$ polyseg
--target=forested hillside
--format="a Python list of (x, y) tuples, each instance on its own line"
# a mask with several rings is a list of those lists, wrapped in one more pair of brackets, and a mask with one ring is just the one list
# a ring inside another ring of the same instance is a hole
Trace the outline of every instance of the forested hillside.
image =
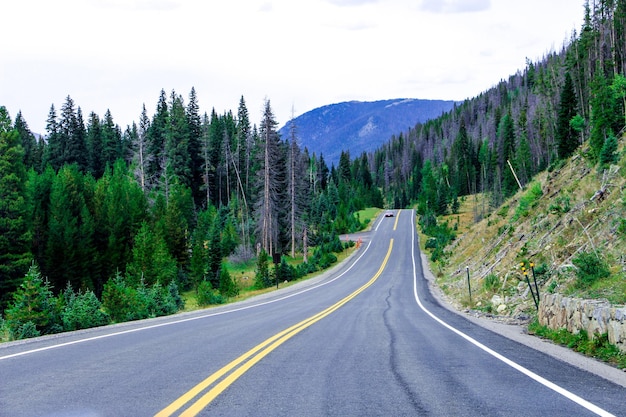
[[(197, 96), (192, 88), (187, 101), (174, 91), (160, 94), (154, 115), (150, 116), (145, 106), (140, 111), (139, 121), (123, 130), (115, 124), (110, 110), (102, 117), (92, 112), (87, 117), (68, 95), (58, 113), (54, 105), (50, 109), (45, 140), (37, 140), (19, 112), (13, 122), (6, 108), (0, 107), (0, 304), (5, 313), (0, 325), (12, 339), (105, 323), (172, 313), (181, 308), (180, 291), (194, 289), (201, 304), (217, 303), (238, 291), (223, 262), (229, 257), (235, 263), (257, 258), (256, 288), (264, 288), (277, 281), (290, 280), (325, 267), (336, 260), (334, 253), (344, 249), (337, 235), (361, 229), (362, 224), (354, 214), (358, 209), (383, 206), (382, 196), (373, 183), (366, 163), (356, 162), (359, 174), (352, 179), (349, 160), (344, 160), (338, 171), (329, 169), (322, 156), (310, 155), (299, 147), (294, 136), (280, 138), (269, 100), (264, 103), (261, 124), (252, 126), (243, 96), (236, 114), (200, 114)], [(305, 259), (297, 268), (282, 262), (275, 271), (269, 271), (267, 260), (277, 253), (294, 256), (298, 253)], [(92, 320), (98, 311), (109, 316)]]
[[(480, 192), (488, 193), (491, 207), (497, 207), (506, 197), (527, 184), (534, 175), (567, 158), (582, 142), (589, 141), (592, 159), (599, 160), (604, 149), (623, 128), (626, 91), (626, 2), (620, 0), (587, 2), (584, 12), (584, 22), (579, 33), (573, 33), (569, 43), (557, 51), (550, 51), (539, 63), (528, 60), (525, 68), (477, 97), (467, 100), (442, 117), (429, 121), (395, 137), (368, 157), (375, 182), (388, 200), (401, 208), (417, 201), (420, 214), (443, 214), (455, 209), (457, 197)], [(484, 216), (489, 208), (485, 207), (477, 216)]]

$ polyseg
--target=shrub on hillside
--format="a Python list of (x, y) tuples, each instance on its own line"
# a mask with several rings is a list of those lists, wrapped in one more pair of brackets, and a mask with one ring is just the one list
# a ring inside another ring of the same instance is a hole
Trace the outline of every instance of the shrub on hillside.
[(534, 207), (537, 201), (543, 194), (540, 182), (534, 182), (529, 185), (529, 187), (527, 191), (520, 199), (518, 207), (517, 207), (512, 219), (513, 221), (517, 221), (520, 217), (524, 217), (528, 215), (530, 209)]
[(488, 274), (484, 279), (483, 283), (483, 287), (486, 291), (490, 292), (493, 291), (495, 292), (500, 284), (500, 282), (498, 276), (494, 274)]
[(582, 251), (572, 261), (577, 268), (577, 286), (581, 288), (588, 288), (595, 282), (600, 279), (607, 278), (610, 274), (608, 267), (595, 253)]

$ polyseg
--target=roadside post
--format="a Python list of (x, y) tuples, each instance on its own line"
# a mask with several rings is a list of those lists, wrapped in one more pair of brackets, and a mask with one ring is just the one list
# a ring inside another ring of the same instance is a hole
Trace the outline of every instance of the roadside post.
[(520, 265), (524, 276), (530, 291), (537, 310), (538, 310), (538, 301), (535, 295), (535, 292), (528, 276), (528, 272), (526, 268), (524, 263), (522, 262)]
[(540, 301), (539, 291), (534, 269), (534, 263), (532, 262), (530, 262), (530, 267), (532, 272), (535, 289), (535, 291), (537, 299), (537, 303), (541, 302)]
[(470, 277), (469, 266), (466, 266), (467, 278), (468, 287), (470, 306), (472, 303), (472, 295), (471, 288)]

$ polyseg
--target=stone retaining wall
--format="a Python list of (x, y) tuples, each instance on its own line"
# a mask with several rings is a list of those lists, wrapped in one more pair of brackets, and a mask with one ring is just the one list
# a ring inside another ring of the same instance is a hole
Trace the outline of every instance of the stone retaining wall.
[(539, 323), (555, 330), (565, 328), (570, 332), (575, 334), (584, 329), (590, 337), (607, 333), (609, 342), (615, 345), (622, 351), (626, 352), (626, 307), (615, 307), (610, 305), (608, 301), (579, 299), (564, 296), (560, 294), (541, 294), (538, 316)]

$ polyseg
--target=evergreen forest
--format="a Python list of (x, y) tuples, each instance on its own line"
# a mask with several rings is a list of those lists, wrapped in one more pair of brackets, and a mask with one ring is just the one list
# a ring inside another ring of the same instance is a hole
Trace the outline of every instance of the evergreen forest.
[[(195, 290), (200, 304), (219, 304), (239, 291), (224, 261), (256, 263), (255, 285), (260, 289), (328, 267), (344, 247), (338, 235), (357, 231), (365, 226), (355, 213), (367, 207), (416, 208), (424, 231), (435, 238), (432, 249), (443, 247), (451, 236), (437, 223), (437, 216), (457, 211), (460, 197), (480, 193), (490, 196), (476, 216), (477, 222), (542, 171), (558, 166), (584, 143), (589, 144), (587, 157), (600, 166), (611, 164), (626, 121), (626, 0), (586, 1), (582, 26), (559, 51), (552, 51), (536, 62), (527, 59), (525, 68), (476, 97), (455, 106), (449, 113), (394, 136), (376, 151), (354, 156), (344, 149), (337, 165), (329, 167), (322, 156), (299, 147), (297, 125), (291, 123), (289, 133), (282, 138), (269, 99), (262, 105), (260, 125), (252, 125), (244, 96), (235, 112), (201, 114), (198, 96), (193, 87), (187, 96), (161, 90), (154, 110), (138, 109), (139, 120), (124, 128), (117, 125), (111, 112), (85, 114), (68, 94), (58, 109), (51, 105), (44, 137), (35, 136), (19, 111), (13, 120), (8, 109), (0, 106), (0, 312), (0, 340), (15, 339), (173, 313), (184, 307), (181, 292)], [(272, 272), (268, 267), (274, 255), (297, 256), (303, 256), (297, 267), (286, 263), (284, 257)]]

